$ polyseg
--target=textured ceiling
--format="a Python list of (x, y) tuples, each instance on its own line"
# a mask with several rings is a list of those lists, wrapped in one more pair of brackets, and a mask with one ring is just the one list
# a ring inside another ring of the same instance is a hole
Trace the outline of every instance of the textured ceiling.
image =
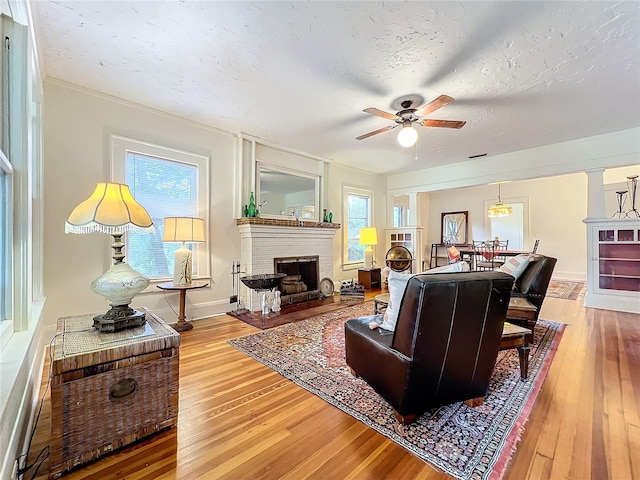
[[(62, 1), (36, 1), (31, 3), (45, 75), (233, 132), (243, 132), (273, 143), (378, 173), (396, 173), (464, 161), (473, 154), (495, 155), (640, 126), (640, 2), (579, 1), (483, 2), (364, 2)], [(356, 136), (394, 123), (361, 111), (369, 106), (394, 113), (393, 101), (407, 94), (420, 94), (427, 102), (444, 93), (456, 99), (427, 118), (467, 121), (461, 130), (418, 126), (418, 148), (403, 149), (396, 141), (398, 129), (358, 141)]]

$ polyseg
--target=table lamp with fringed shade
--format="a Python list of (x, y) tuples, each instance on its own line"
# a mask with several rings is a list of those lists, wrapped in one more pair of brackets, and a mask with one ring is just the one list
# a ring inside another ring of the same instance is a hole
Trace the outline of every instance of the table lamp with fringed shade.
[(90, 197), (75, 207), (65, 224), (65, 233), (83, 234), (97, 232), (113, 235), (114, 264), (110, 269), (91, 283), (92, 291), (107, 298), (110, 302), (111, 307), (107, 313), (95, 316), (93, 326), (102, 332), (113, 332), (127, 328), (143, 325), (145, 321), (145, 314), (129, 307), (132, 299), (149, 285), (149, 279), (124, 262), (122, 235), (128, 231), (154, 232), (153, 223), (147, 211), (133, 197), (127, 185), (114, 183), (98, 183), (96, 189)]
[(185, 243), (200, 243), (205, 242), (205, 231), (204, 220), (200, 218), (186, 217), (165, 217), (164, 224), (163, 242), (182, 242), (182, 246), (175, 251), (173, 285), (190, 285), (192, 282), (192, 252), (185, 245)]
[(366, 247), (364, 250), (364, 268), (373, 268), (373, 251), (371, 247), (377, 245), (377, 233), (375, 227), (366, 227), (360, 229), (359, 234), (359, 241), (360, 245), (365, 245)]

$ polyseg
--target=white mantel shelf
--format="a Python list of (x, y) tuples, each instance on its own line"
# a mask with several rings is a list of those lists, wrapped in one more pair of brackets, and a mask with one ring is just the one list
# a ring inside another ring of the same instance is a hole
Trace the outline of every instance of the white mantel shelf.
[(238, 227), (242, 225), (258, 225), (269, 226), (288, 227), (317, 228), (332, 229), (336, 230), (341, 228), (340, 223), (318, 222), (300, 220), (278, 219), (274, 219), (259, 217), (243, 217), (236, 220)]

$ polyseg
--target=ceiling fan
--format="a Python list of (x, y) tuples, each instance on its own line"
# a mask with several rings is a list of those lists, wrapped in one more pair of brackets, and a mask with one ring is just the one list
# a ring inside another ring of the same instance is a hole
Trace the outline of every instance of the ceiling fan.
[(412, 125), (416, 122), (420, 125), (427, 127), (435, 127), (454, 128), (458, 129), (465, 125), (465, 121), (436, 120), (432, 119), (423, 119), (423, 117), (454, 101), (452, 97), (445, 95), (441, 95), (419, 109), (414, 107), (421, 105), (425, 99), (419, 95), (410, 95), (399, 98), (392, 103), (392, 107), (401, 109), (395, 114), (389, 113), (372, 107), (362, 110), (365, 112), (395, 121), (395, 125), (390, 125), (368, 133), (355, 137), (358, 141), (393, 129), (399, 126), (403, 127), (399, 133), (398, 137), (398, 141), (402, 146), (407, 147), (414, 145), (417, 140), (417, 132)]

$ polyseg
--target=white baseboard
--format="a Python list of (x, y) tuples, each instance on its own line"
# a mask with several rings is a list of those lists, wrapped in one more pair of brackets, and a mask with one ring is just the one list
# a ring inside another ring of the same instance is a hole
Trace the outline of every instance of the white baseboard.
[(585, 298), (585, 307), (608, 310), (640, 314), (640, 302), (635, 295), (629, 296), (625, 295), (605, 294), (599, 294), (592, 292), (587, 292)]
[[(236, 305), (235, 303), (229, 303), (228, 300), (219, 300), (194, 304), (190, 304), (185, 310), (186, 320), (190, 321), (224, 314), (235, 309)], [(153, 308), (152, 311), (159, 317), (168, 324), (172, 324), (177, 322), (177, 313), (170, 307), (163, 307), (161, 308)]]

